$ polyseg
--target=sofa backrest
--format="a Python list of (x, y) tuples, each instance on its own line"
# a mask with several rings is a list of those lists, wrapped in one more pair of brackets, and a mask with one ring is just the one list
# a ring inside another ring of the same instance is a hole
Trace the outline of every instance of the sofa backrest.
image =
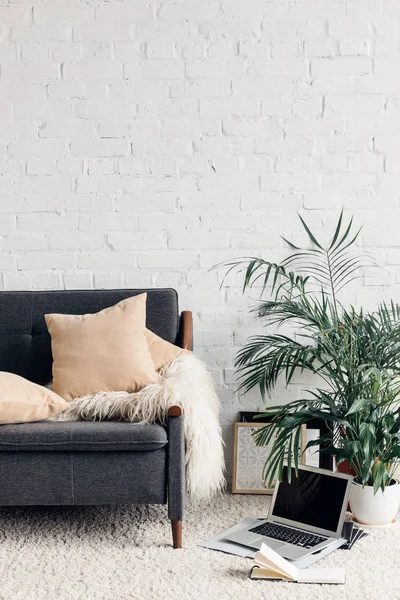
[(47, 384), (52, 380), (52, 363), (51, 342), (44, 317), (45, 313), (80, 314), (94, 313), (113, 305), (124, 299), (144, 292), (148, 292), (147, 303), (147, 327), (155, 333), (171, 343), (178, 343), (179, 327), (179, 313), (177, 292), (172, 289), (156, 289), (146, 290), (123, 289), (125, 290), (33, 291), (8, 291), (0, 292), (0, 371), (6, 371), (18, 374), (36, 383)]

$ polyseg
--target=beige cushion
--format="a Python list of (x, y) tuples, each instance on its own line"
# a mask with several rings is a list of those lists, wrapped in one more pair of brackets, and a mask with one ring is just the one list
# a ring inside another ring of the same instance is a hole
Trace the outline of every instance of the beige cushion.
[(188, 354), (191, 352), (178, 347), (158, 336), (146, 328), (145, 333), (149, 347), (150, 353), (157, 371), (182, 354)]
[(24, 423), (27, 422), (39, 421), (56, 415), (64, 410), (68, 407), (68, 403), (55, 393), (46, 388), (31, 382), (24, 378), (14, 374), (6, 372), (0, 372), (0, 424)]
[(146, 294), (141, 294), (122, 301), (112, 307), (103, 310), (95, 314), (75, 315), (50, 314), (44, 316), (51, 336), (53, 359), (53, 390), (67, 400), (102, 391), (121, 391), (136, 392), (151, 383), (155, 383), (159, 381), (150, 353), (146, 337), (144, 333), (146, 317)]

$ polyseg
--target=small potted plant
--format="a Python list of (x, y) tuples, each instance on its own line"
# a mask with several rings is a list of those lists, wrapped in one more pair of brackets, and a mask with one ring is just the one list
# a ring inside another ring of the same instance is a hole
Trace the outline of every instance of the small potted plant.
[(261, 283), (261, 299), (254, 310), (267, 329), (266, 333), (251, 337), (238, 353), (235, 364), (239, 378), (239, 388), (246, 391), (258, 385), (263, 397), (272, 391), (279, 377), (283, 376), (288, 386), (299, 371), (308, 371), (318, 376), (315, 387), (305, 391), (305, 397), (284, 405), (270, 407), (264, 414), (272, 418), (272, 424), (257, 430), (256, 437), (257, 445), (266, 445), (273, 441), (272, 449), (264, 469), (264, 478), (269, 486), (277, 476), (281, 479), (284, 464), (298, 468), (298, 450), (302, 426), (312, 419), (321, 419), (329, 425), (330, 434), (308, 443), (307, 447), (318, 445), (322, 451), (334, 454), (338, 464), (347, 462), (355, 477), (351, 497), (351, 505), (355, 518), (364, 523), (382, 525), (391, 522), (399, 507), (400, 487), (394, 476), (400, 460), (400, 307), (393, 303), (382, 303), (374, 313), (343, 305), (340, 298), (343, 287), (359, 276), (359, 270), (366, 262), (352, 251), (359, 232), (352, 233), (352, 220), (344, 227), (342, 213), (329, 243), (325, 247), (320, 243), (300, 216), (301, 222), (308, 236), (310, 247), (302, 248), (285, 240), (293, 252), (280, 264), (258, 258), (238, 260), (224, 264), (231, 270), (244, 271), (244, 291)]

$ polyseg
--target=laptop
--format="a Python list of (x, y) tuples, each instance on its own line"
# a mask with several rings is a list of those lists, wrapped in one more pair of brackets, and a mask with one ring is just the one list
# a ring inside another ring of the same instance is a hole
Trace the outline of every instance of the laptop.
[(335, 544), (340, 540), (353, 477), (349, 475), (306, 466), (299, 466), (297, 477), (292, 467), (291, 484), (287, 480), (287, 465), (283, 472), (282, 482), (276, 483), (268, 518), (257, 524), (230, 534), (225, 539), (250, 548), (260, 549), (262, 543), (266, 544), (282, 556), (291, 560), (297, 560), (311, 554), (317, 553), (328, 546)]

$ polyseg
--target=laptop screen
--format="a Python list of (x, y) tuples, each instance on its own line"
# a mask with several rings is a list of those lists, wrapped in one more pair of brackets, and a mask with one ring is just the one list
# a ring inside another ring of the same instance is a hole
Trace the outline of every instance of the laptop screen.
[(278, 488), (273, 511), (273, 516), (295, 521), (299, 523), (331, 531), (336, 532), (341, 514), (348, 481), (345, 479), (321, 473), (299, 469), (297, 478), (293, 467), (292, 471), (291, 484), (287, 480), (287, 467), (284, 467), (283, 479)]

